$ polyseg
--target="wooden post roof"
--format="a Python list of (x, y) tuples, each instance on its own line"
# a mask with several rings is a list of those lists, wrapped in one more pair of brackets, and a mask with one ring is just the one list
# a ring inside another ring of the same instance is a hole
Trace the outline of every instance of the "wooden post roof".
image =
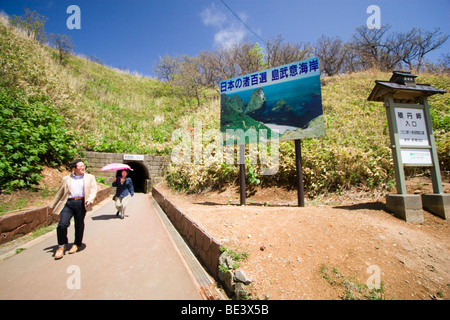
[(391, 93), (395, 102), (400, 103), (419, 103), (421, 98), (431, 96), (435, 94), (445, 94), (447, 91), (435, 88), (428, 84), (416, 84), (415, 79), (418, 75), (413, 75), (409, 72), (403, 71), (393, 71), (393, 75), (389, 81), (375, 80), (376, 84), (368, 98), (369, 101), (377, 101), (384, 102), (384, 96)]

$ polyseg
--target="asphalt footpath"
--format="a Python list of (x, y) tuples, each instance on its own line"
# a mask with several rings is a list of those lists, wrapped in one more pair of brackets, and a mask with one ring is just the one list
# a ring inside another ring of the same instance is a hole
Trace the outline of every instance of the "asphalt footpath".
[(155, 201), (147, 194), (136, 193), (130, 200), (123, 220), (117, 217), (114, 202), (108, 199), (95, 206), (93, 211), (88, 213), (85, 219), (85, 230), (82, 249), (74, 254), (67, 254), (74, 238), (73, 220), (69, 229), (69, 244), (62, 259), (56, 261), (53, 256), (57, 248), (56, 230), (28, 244), (22, 252), (2, 258), (0, 262), (0, 300), (16, 299), (63, 300), (75, 299), (128, 300), (136, 299), (143, 300), (204, 300), (201, 288), (183, 254), (178, 247), (161, 216)]

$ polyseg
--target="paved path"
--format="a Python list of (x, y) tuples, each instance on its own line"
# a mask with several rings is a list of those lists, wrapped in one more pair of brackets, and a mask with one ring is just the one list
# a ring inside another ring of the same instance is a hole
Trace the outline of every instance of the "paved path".
[[(54, 260), (53, 256), (56, 249), (56, 232), (23, 251), (0, 262), (0, 300), (9, 299), (150, 299), (196, 300), (202, 299), (198, 285), (152, 204), (150, 195), (138, 193), (130, 200), (125, 219), (121, 220), (115, 216), (116, 211), (112, 200), (106, 200), (87, 215), (83, 242), (86, 246), (83, 250), (71, 255), (67, 254), (60, 260)], [(69, 241), (73, 241), (73, 222), (69, 230)]]

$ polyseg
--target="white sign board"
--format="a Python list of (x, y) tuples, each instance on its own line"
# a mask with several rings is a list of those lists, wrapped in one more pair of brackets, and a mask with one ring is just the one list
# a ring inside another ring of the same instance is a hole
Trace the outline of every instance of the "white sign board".
[(429, 146), (427, 130), (424, 115), (424, 110), (420, 109), (406, 108), (395, 108), (395, 114), (398, 131), (400, 146)]
[(140, 161), (144, 161), (144, 155), (136, 155), (128, 154), (124, 154), (123, 159), (126, 160)]
[(429, 149), (401, 149), (402, 164), (407, 165), (418, 165), (431, 166), (432, 162), (431, 153)]

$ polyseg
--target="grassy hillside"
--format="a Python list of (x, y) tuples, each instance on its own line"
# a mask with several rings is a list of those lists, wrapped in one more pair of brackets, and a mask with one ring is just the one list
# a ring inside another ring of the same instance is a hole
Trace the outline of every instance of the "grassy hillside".
[(68, 127), (77, 137), (77, 143), (80, 148), (85, 150), (165, 154), (170, 152), (167, 144), (170, 140), (172, 130), (178, 126), (179, 119), (190, 110), (190, 105), (183, 105), (178, 99), (173, 97), (166, 85), (156, 80), (142, 77), (95, 63), (88, 59), (70, 55), (63, 66), (58, 63), (56, 51), (29, 38), (8, 24), (7, 19), (3, 16), (0, 20), (1, 68), (0, 73), (2, 86), (12, 88), (21, 88), (28, 95), (38, 94), (47, 97), (63, 117)]
[(71, 78), (77, 82), (77, 93), (81, 94), (84, 103), (77, 108), (80, 120), (75, 127), (82, 137), (82, 145), (84, 149), (97, 151), (114, 152), (127, 152), (157, 154), (168, 154), (170, 149), (167, 144), (170, 140), (172, 131), (178, 126), (177, 122), (181, 115), (189, 110), (189, 106), (180, 105), (179, 101), (171, 96), (170, 92), (165, 85), (155, 80), (134, 75), (100, 65), (89, 60), (72, 56), (65, 67)]
[[(196, 107), (196, 103), (186, 103), (175, 97), (167, 85), (158, 81), (110, 68), (81, 57), (70, 56), (62, 66), (58, 63), (56, 51), (27, 37), (9, 25), (5, 17), (0, 17), (0, 87), (19, 90), (28, 96), (43, 96), (47, 102), (64, 121), (68, 134), (75, 138), (76, 149), (111, 152), (121, 152), (170, 155), (174, 143), (171, 138), (173, 130), (179, 128), (193, 128), (195, 121), (202, 122), (203, 130), (220, 128), (220, 102), (217, 94), (206, 91), (200, 108)], [(354, 186), (365, 188), (390, 188), (394, 185), (392, 163), (385, 111), (382, 103), (367, 102), (367, 99), (377, 80), (388, 80), (392, 74), (375, 71), (364, 72), (322, 79), (322, 93), (326, 132), (326, 137), (302, 141), (303, 163), (307, 190), (312, 194), (319, 192), (341, 190)], [(237, 178), (237, 167), (223, 164), (207, 165), (182, 164), (170, 167), (169, 182), (176, 188), (197, 191), (227, 183), (233, 183)], [(433, 120), (442, 170), (450, 170), (450, 118), (449, 114), (450, 94), (431, 97), (430, 102), (433, 109)], [(248, 178), (255, 182), (259, 180), (264, 184), (291, 185), (295, 176), (294, 149), (292, 141), (280, 145), (280, 165), (277, 175), (260, 177), (258, 165), (249, 165)], [(419, 75), (417, 82), (430, 84), (441, 89), (450, 91), (450, 76)]]
[[(326, 132), (326, 137), (302, 140), (302, 155), (305, 189), (310, 196), (325, 192), (339, 192), (355, 187), (365, 191), (382, 190), (391, 190), (395, 187), (394, 174), (385, 109), (382, 102), (368, 102), (367, 98), (375, 85), (375, 80), (389, 80), (392, 74), (376, 71), (365, 71), (365, 72), (336, 76), (322, 79), (322, 98)], [(222, 164), (204, 165), (206, 164), (194, 165), (178, 164), (170, 167), (169, 183), (172, 187), (193, 192), (214, 188), (219, 188), (228, 183), (235, 184), (238, 180), (238, 167)], [(441, 171), (450, 171), (450, 94), (442, 95), (435, 95), (429, 99), (432, 110), (433, 123)], [(247, 164), (247, 178), (252, 185), (261, 180), (262, 185), (272, 185), (294, 187), (296, 182), (295, 152), (293, 142), (280, 143), (280, 161), (278, 172), (272, 176), (260, 176), (258, 165)], [(450, 76), (424, 75), (417, 77), (417, 83), (428, 83), (435, 87), (449, 91), (450, 87)], [(407, 175), (427, 174), (425, 168), (406, 168)], [(217, 122), (212, 127), (220, 127)]]

